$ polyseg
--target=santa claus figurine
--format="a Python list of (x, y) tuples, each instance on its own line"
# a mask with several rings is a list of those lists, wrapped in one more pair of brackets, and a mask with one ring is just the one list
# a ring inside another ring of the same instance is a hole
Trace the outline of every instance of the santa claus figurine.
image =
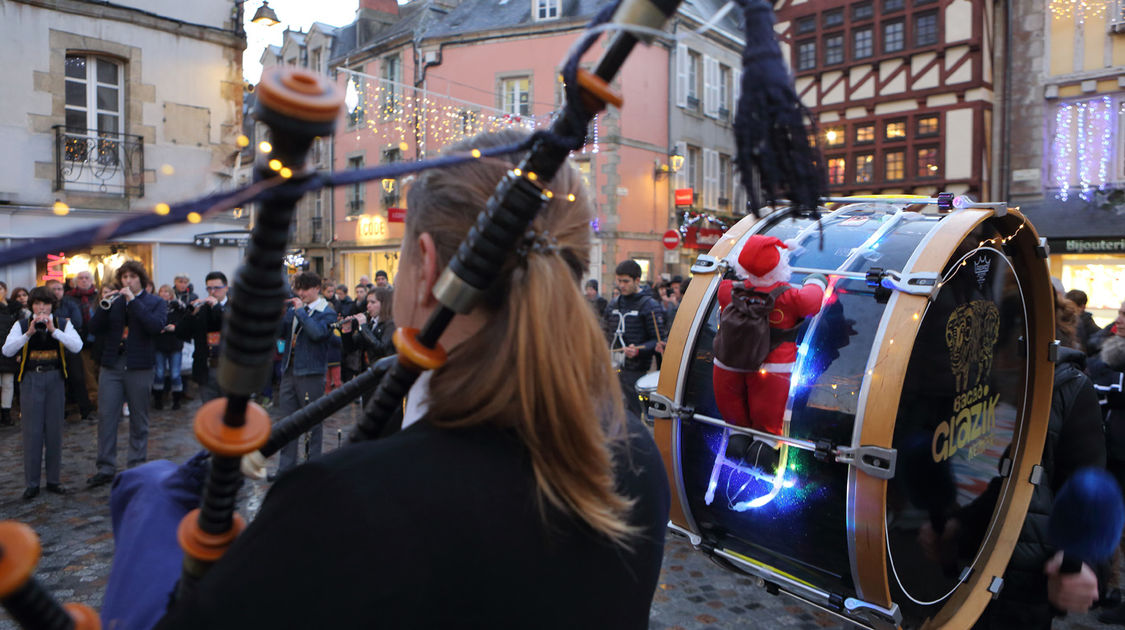
[[(724, 279), (719, 286), (720, 324), (714, 342), (713, 386), (717, 407), (726, 422), (781, 436), (783, 432), (783, 420), (792, 372), (797, 358), (796, 332), (803, 319), (819, 312), (828, 280), (821, 274), (809, 274), (801, 287), (790, 286), (789, 245), (774, 237), (753, 234), (730, 263), (739, 281)], [(728, 459), (742, 459), (752, 467), (772, 475), (777, 461), (776, 444), (742, 434), (731, 435), (726, 452)]]

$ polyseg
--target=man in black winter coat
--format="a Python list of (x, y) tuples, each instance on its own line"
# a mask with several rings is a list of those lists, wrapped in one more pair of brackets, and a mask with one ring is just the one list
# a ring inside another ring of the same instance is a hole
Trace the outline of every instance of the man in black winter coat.
[[(1003, 577), (1005, 586), (973, 626), (975, 630), (1050, 630), (1053, 618), (1062, 610), (1081, 612), (1091, 604), (1088, 598), (1097, 593), (1096, 567), (1083, 566), (1079, 574), (1060, 575), (1056, 550), (1047, 542), (1047, 526), (1056, 494), (1073, 473), (1084, 467), (1104, 468), (1106, 461), (1105, 443), (1096, 393), (1088, 377), (1084, 373), (1085, 355), (1077, 349), (1061, 347), (1055, 369), (1051, 408), (1042, 457), (1043, 481), (1035, 488), (1021, 532)], [(988, 531), (1003, 479), (998, 475), (977, 499), (960, 510), (944, 524), (940, 543), (927, 522), (919, 541), (930, 557), (959, 552), (963, 559), (976, 552)]]
[(177, 330), (180, 339), (193, 341), (194, 347), (192, 366), (192, 377), (199, 387), (202, 401), (207, 402), (222, 395), (219, 389), (216, 370), (221, 352), (223, 319), (227, 304), (228, 283), (225, 274), (219, 271), (212, 271), (205, 276), (206, 298), (196, 300), (191, 305), (192, 310), (186, 314)]
[(610, 336), (611, 353), (619, 378), (625, 401), (626, 413), (632, 417), (640, 418), (642, 411), (635, 387), (635, 382), (650, 369), (657, 343), (666, 338), (663, 309), (658, 301), (646, 292), (642, 292), (640, 284), (641, 268), (635, 260), (626, 260), (617, 265), (615, 283), (620, 295), (609, 304), (603, 316), (605, 329)]

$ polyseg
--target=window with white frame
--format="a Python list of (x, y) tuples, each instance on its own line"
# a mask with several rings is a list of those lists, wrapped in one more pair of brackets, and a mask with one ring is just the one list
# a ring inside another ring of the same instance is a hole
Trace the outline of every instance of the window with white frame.
[(91, 54), (67, 54), (65, 58), (64, 84), (65, 132), (62, 144), (63, 159), (68, 163), (67, 168), (77, 173), (77, 177), (66, 179), (66, 189), (98, 191), (125, 186), (125, 173), (122, 167), (126, 162), (124, 128), (124, 65), (114, 59)]
[(67, 54), (65, 62), (65, 124), (68, 132), (113, 135), (122, 133), (123, 93), (123, 69), (120, 63), (111, 59), (94, 55)]
[(1125, 117), (1125, 92), (1088, 99), (1060, 101), (1049, 111), (1053, 113), (1052, 131), (1045, 188), (1056, 189), (1059, 198), (1065, 200), (1076, 194), (1087, 200), (1091, 199), (1096, 189), (1125, 184), (1125, 129), (1122, 124)]
[(729, 119), (732, 108), (730, 97), (731, 93), (731, 81), (732, 75), (730, 66), (720, 64), (719, 69), (719, 117)]
[[(688, 75), (687, 82), (688, 107), (697, 107), (699, 96), (699, 88), (700, 68), (702, 64), (701, 56), (696, 52), (689, 50), (687, 70)], [(692, 105), (693, 99), (697, 105)]]
[(319, 47), (312, 51), (310, 59), (310, 69), (317, 73), (323, 72), (322, 67), (322, 49)]
[(501, 84), (501, 108), (506, 113), (519, 116), (531, 116), (530, 87), (530, 77), (525, 76), (502, 79)]
[(536, 20), (546, 20), (558, 18), (560, 11), (560, 0), (533, 0), (534, 6), (534, 14)]
[(384, 92), (384, 117), (388, 119), (393, 118), (400, 113), (402, 101), (402, 69), (400, 57), (395, 54), (382, 59), (382, 78), (384, 79), (382, 88)]

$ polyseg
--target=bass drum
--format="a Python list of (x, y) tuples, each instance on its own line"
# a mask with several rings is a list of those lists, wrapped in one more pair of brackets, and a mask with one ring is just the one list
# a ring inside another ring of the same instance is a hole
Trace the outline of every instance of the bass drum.
[[(855, 200), (824, 216), (821, 223), (784, 211), (738, 223), (692, 269), (694, 274), (670, 334), (657, 390), (651, 397), (656, 435), (674, 493), (671, 527), (725, 565), (758, 576), (769, 589), (780, 589), (860, 625), (875, 628), (970, 628), (997, 589), (1026, 513), (1046, 431), (1052, 386), (1053, 307), (1045, 251), (1034, 229), (1018, 211), (983, 205), (940, 214), (931, 199)], [(791, 379), (777, 470), (769, 474), (726, 458), (725, 444), (733, 433), (754, 433), (722, 421), (712, 390), (712, 344), (719, 320), (716, 293), (727, 264), (752, 233), (797, 241), (790, 260), (795, 286), (809, 273), (825, 273), (829, 281), (820, 312), (807, 319), (797, 339), (798, 353)], [(952, 540), (945, 523), (978, 514), (979, 532)]]

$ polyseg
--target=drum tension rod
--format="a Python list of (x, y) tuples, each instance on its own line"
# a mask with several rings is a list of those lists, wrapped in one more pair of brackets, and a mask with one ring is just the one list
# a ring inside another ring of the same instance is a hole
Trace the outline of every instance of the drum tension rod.
[(929, 300), (935, 295), (940, 281), (939, 273), (932, 272), (904, 273), (872, 266), (866, 273), (865, 279), (866, 285), (875, 289), (875, 300), (883, 305), (889, 300), (892, 290), (913, 295), (926, 296)]

